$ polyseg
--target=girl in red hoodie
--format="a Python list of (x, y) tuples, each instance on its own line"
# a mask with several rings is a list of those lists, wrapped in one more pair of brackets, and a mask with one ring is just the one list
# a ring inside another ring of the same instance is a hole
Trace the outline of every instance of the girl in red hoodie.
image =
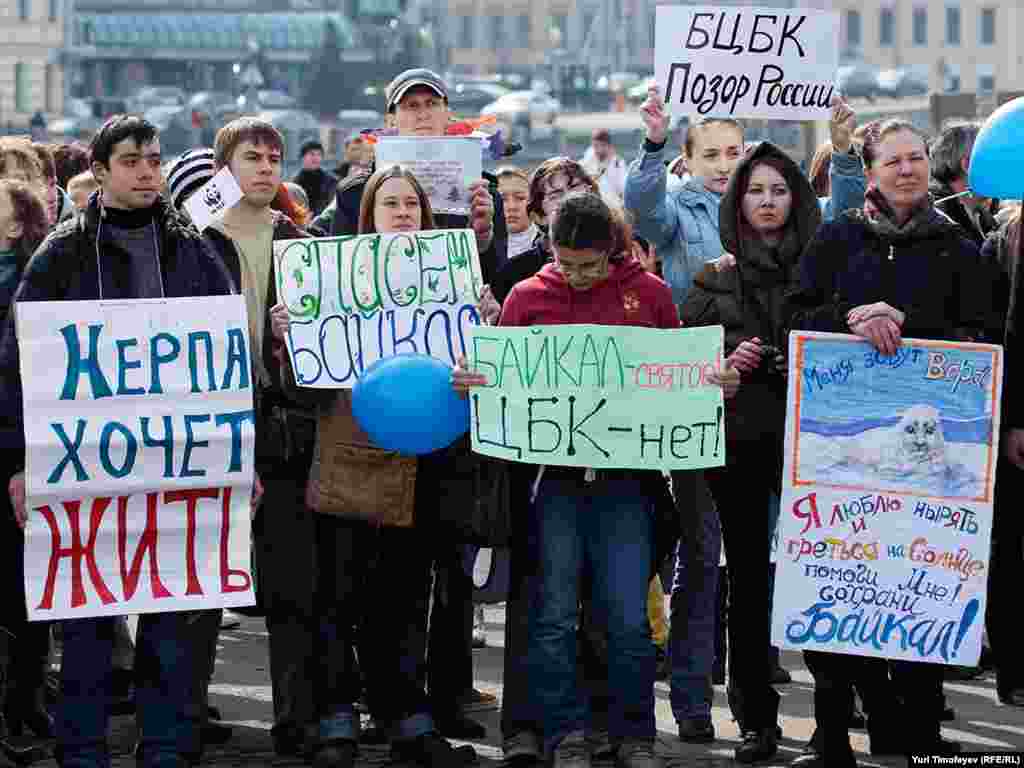
[[(553, 752), (555, 768), (587, 768), (590, 762), (584, 738), (586, 704), (576, 686), (576, 629), (581, 571), (587, 570), (596, 620), (608, 627), (609, 737), (618, 747), (617, 764), (623, 768), (653, 768), (655, 731), (654, 704), (655, 655), (646, 614), (646, 598), (653, 565), (655, 500), (663, 490), (664, 477), (658, 471), (588, 469), (580, 467), (539, 467), (530, 515), (530, 559), (537, 569), (531, 588), (528, 657), (532, 719), (543, 727), (545, 752)], [(521, 326), (588, 323), (678, 329), (679, 319), (669, 288), (631, 256), (628, 227), (597, 195), (589, 192), (565, 196), (548, 225), (554, 260), (534, 276), (517, 284), (503, 303), (498, 325)], [(459, 369), (453, 378), (457, 390), (485, 384), (485, 377)]]

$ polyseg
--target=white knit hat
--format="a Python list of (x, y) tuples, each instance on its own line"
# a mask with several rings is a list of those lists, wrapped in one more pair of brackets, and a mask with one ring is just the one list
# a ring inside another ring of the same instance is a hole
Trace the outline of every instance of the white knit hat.
[(187, 151), (172, 163), (167, 173), (167, 184), (170, 201), (173, 207), (180, 211), (185, 200), (214, 176), (216, 171), (214, 150), (205, 147)]

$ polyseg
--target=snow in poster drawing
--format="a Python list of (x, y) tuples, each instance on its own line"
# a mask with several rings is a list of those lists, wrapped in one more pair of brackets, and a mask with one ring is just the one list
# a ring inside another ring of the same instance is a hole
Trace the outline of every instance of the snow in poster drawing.
[(791, 337), (788, 415), (773, 633), (774, 640), (789, 647), (947, 663), (971, 664), (979, 652), (985, 597), (1001, 389), (1002, 349), (988, 345), (906, 340), (896, 355), (885, 358), (857, 337), (795, 332)]

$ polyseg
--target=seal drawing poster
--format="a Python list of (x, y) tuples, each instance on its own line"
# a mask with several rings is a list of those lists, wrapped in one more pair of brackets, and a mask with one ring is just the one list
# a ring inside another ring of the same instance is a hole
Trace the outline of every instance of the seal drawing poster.
[(998, 442), (1002, 373), (1002, 348), (990, 345), (905, 339), (896, 356), (884, 357), (860, 338), (843, 335), (795, 332), (791, 335), (787, 424), (773, 619), (773, 642), (779, 646), (971, 666), (978, 660), (983, 622)]

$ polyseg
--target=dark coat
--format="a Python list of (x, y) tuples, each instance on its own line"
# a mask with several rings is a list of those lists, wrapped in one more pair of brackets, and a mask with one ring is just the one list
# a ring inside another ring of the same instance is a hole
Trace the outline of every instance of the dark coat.
[[(497, 178), (485, 171), (482, 178), (487, 181), (494, 206), (493, 235), (492, 243), (486, 252), (479, 254), (482, 276), (485, 284), (490, 284), (501, 268), (508, 262), (507, 249), (508, 236), (502, 199), (497, 187)], [(347, 178), (338, 185), (336, 196), (336, 210), (333, 218), (331, 236), (358, 234), (359, 211), (366, 184), (373, 171)], [(470, 227), (469, 217), (464, 215), (434, 213), (434, 220), (436, 229), (461, 229)]]
[(935, 201), (947, 199), (935, 206), (961, 228), (964, 235), (980, 248), (987, 237), (997, 229), (997, 223), (993, 214), (988, 208), (982, 208), (977, 225), (959, 198), (945, 199), (957, 193), (951, 188), (933, 180), (929, 191)]
[[(98, 196), (94, 195), (86, 209), (59, 227), (44, 240), (24, 270), (13, 302), (61, 300), (97, 300), (101, 298), (97, 254), (102, 249), (104, 270), (111, 278), (108, 283), (119, 287), (131, 285), (129, 259), (103, 228)], [(217, 296), (234, 293), (236, 285), (222, 263), (204, 243), (197, 231), (161, 197), (155, 204), (155, 220), (159, 235), (159, 256), (165, 295), (171, 297)], [(23, 466), (24, 446), (21, 381), (19, 371), (19, 353), (12, 311), (8, 316), (0, 351), (0, 443), (16, 466)], [(128, 295), (107, 295), (102, 298), (136, 298)]]
[(857, 306), (883, 300), (906, 314), (903, 337), (944, 340), (972, 340), (1001, 343), (1009, 282), (991, 259), (983, 260), (978, 250), (959, 227), (937, 212), (927, 233), (902, 240), (878, 235), (861, 211), (848, 211), (835, 221), (824, 225), (807, 249), (801, 262), (799, 288), (789, 298), (790, 329), (847, 333), (846, 313)]
[[(757, 147), (738, 167), (722, 200), (720, 211), (720, 231), (724, 249), (736, 257), (736, 269), (719, 269), (709, 264), (698, 274), (680, 312), (684, 326), (723, 325), (725, 334), (725, 354), (730, 354), (744, 341), (757, 337), (764, 343), (786, 351), (785, 314), (785, 295), (797, 285), (799, 255), (806, 243), (810, 242), (821, 221), (820, 207), (813, 189), (796, 164), (783, 152), (766, 141)], [(740, 202), (755, 164), (764, 158), (780, 161), (786, 169), (784, 175), (794, 198), (786, 228), (791, 250), (785, 261), (772, 270), (759, 265), (748, 250), (751, 236), (743, 237), (746, 227)], [(745, 375), (738, 394), (726, 403), (726, 435), (729, 442), (773, 439), (781, 452), (786, 403), (786, 379), (768, 360), (757, 371)]]
[[(1020, 305), (1024, 294), (1024, 272), (1020, 268), (1024, 260), (1024, 220), (1018, 216), (989, 237), (982, 249), (983, 262), (993, 261), (1001, 266), (1008, 284), (1006, 300), (1007, 314), (1004, 339), (1004, 376), (1002, 419), (1001, 426), (1005, 429), (1024, 429), (1024, 397), (1017, 395), (1024, 382), (1024, 353), (1020, 346), (1024, 341), (1024, 319), (1021, 315)], [(997, 289), (993, 294), (993, 304), (1001, 300), (1001, 291)]]
[[(316, 412), (308, 407), (297, 407), (282, 384), (282, 372), (274, 349), (279, 343), (273, 338), (269, 312), (264, 319), (263, 344), (261, 352), (264, 367), (271, 377), (270, 385), (257, 386), (254, 395), (256, 414), (256, 466), (262, 475), (272, 472), (275, 465), (281, 462), (290, 462), (295, 456), (306, 456), (310, 461), (315, 438)], [(232, 240), (213, 227), (208, 227), (202, 236), (213, 252), (218, 255), (237, 285), (241, 285), (241, 265), (239, 255)], [(310, 237), (309, 233), (298, 227), (284, 214), (275, 212), (273, 241)], [(268, 253), (271, 267), (266, 304), (268, 310), (277, 303), (277, 289), (276, 266), (272, 253)]]
[(313, 216), (319, 215), (333, 199), (339, 180), (331, 174), (321, 169), (313, 170), (307, 170), (303, 169), (298, 172), (292, 180), (296, 184), (300, 186), (306, 193), (309, 203), (311, 212)]

